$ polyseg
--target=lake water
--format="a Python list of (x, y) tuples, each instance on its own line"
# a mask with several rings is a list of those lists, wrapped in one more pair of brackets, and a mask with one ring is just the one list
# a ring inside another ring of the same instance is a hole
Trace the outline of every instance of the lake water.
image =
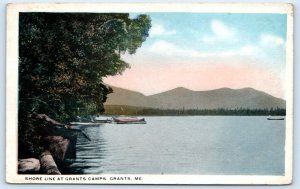
[(173, 116), (171, 117), (145, 117), (147, 124), (134, 124), (130, 125), (124, 124), (105, 124), (98, 127), (87, 127), (83, 128), (84, 132), (93, 140), (89, 141), (82, 136), (79, 136), (77, 142), (77, 159), (69, 167), (65, 172), (71, 174), (172, 174), (235, 175), (284, 175), (284, 167), (285, 121), (268, 121), (266, 116), (189, 116), (179, 117)]

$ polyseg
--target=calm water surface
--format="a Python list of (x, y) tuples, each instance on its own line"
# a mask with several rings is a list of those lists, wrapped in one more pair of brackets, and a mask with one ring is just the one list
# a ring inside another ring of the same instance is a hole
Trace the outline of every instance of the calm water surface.
[(268, 121), (266, 117), (260, 116), (199, 116), (173, 117), (146, 117), (147, 124), (135, 124), (131, 125), (123, 124), (105, 124), (98, 127), (87, 127), (83, 128), (84, 132), (93, 140), (91, 141), (86, 140), (83, 136), (78, 136), (77, 147), (77, 159), (70, 165), (69, 169), (64, 171), (70, 174), (110, 174), (197, 174), (237, 174), (284, 175), (285, 121)]

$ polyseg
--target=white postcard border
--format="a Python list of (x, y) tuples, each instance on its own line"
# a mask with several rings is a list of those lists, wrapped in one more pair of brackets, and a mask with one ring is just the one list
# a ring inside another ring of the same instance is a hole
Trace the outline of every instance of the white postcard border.
[[(227, 3), (223, 4), (217, 3), (42, 3), (35, 3), (31, 4), (9, 4), (7, 7), (7, 39), (6, 46), (7, 50), (6, 73), (6, 181), (10, 183), (70, 183), (93, 184), (289, 184), (292, 182), (293, 138), (293, 5), (285, 3)], [(287, 14), (286, 70), (287, 74), (286, 83), (287, 100), (286, 119), (285, 168), (285, 176), (245, 175), (127, 175), (123, 174), (111, 175), (62, 175), (58, 176), (44, 175), (23, 175), (17, 174), (17, 131), (18, 83), (18, 19), (19, 12), (185, 12), (218, 13), (230, 12), (231, 13), (272, 13)], [(100, 177), (106, 178), (101, 180)]]

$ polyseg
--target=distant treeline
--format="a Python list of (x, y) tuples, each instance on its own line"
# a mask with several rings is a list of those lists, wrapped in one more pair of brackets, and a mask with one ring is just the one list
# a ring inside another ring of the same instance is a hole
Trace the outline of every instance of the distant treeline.
[(261, 109), (240, 108), (230, 109), (226, 108), (210, 109), (183, 109), (185, 108), (179, 109), (159, 109), (151, 108), (139, 107), (120, 105), (105, 105), (105, 114), (108, 115), (130, 115), (134, 116), (138, 115), (161, 116), (173, 116), (196, 115), (225, 115), (248, 116), (262, 116), (266, 115), (279, 116), (285, 116), (286, 114), (286, 110), (282, 108), (273, 108), (267, 109), (269, 108)]

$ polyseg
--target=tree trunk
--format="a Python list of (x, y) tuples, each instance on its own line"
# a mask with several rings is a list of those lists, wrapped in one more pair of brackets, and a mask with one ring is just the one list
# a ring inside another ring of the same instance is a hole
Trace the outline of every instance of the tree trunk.
[(56, 164), (51, 154), (47, 149), (46, 151), (45, 151), (40, 155), (41, 169), (42, 173), (49, 174), (57, 175), (61, 175), (61, 173), (58, 169)]

